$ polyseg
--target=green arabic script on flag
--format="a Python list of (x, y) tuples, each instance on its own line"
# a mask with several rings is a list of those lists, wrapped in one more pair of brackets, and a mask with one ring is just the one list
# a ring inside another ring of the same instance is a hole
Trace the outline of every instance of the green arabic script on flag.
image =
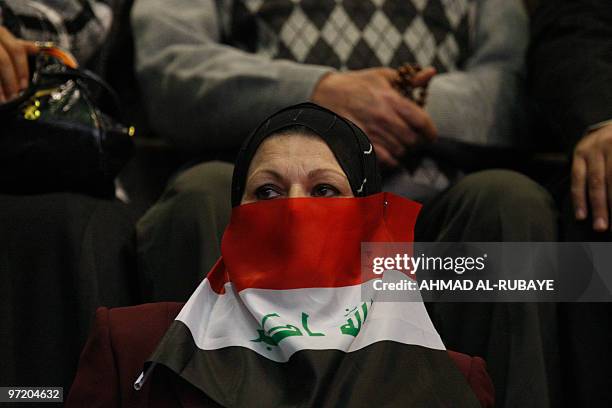
[[(274, 318), (282, 318), (278, 313), (269, 313), (264, 315), (260, 323), (261, 328), (257, 330), (258, 338), (250, 340), (253, 342), (260, 342), (266, 344), (268, 351), (272, 349), (268, 346), (278, 346), (281, 341), (289, 337), (306, 335), (310, 337), (316, 337), (325, 336), (325, 333), (312, 331), (309, 326), (309, 313), (301, 312), (301, 329), (293, 324), (284, 324), (276, 325), (266, 330), (265, 325)], [(345, 324), (343, 324), (338, 328), (343, 335), (357, 336), (366, 320), (368, 313), (368, 303), (364, 302), (359, 306), (355, 306), (351, 309), (346, 307), (344, 317), (348, 317)], [(370, 307), (374, 301), (370, 300)]]

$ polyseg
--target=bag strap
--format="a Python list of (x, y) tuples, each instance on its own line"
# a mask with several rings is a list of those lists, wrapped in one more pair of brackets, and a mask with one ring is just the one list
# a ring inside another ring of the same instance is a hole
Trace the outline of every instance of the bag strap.
[(92, 84), (105, 93), (109, 97), (112, 106), (109, 108), (114, 112), (108, 112), (119, 118), (123, 119), (123, 112), (121, 108), (121, 103), (117, 93), (106, 81), (92, 71), (76, 68), (72, 68), (62, 64), (56, 64), (36, 69), (33, 74), (28, 88), (18, 97), (10, 101), (0, 105), (0, 115), (4, 112), (11, 111), (17, 108), (24, 102), (28, 100), (40, 89), (40, 85), (43, 79), (48, 78), (55, 78), (66, 81), (71, 80), (79, 80), (88, 85)]
[(64, 67), (61, 71), (55, 72), (47, 72), (43, 71), (42, 76), (50, 78), (56, 78), (66, 80), (81, 80), (88, 84), (92, 84), (96, 86), (106, 94), (112, 103), (112, 109), (115, 116), (122, 117), (121, 103), (118, 95), (114, 89), (103, 79), (100, 76), (89, 70)]

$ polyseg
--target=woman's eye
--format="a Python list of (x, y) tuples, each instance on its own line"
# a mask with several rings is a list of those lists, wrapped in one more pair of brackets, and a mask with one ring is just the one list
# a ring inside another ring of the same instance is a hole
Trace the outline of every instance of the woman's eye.
[(280, 190), (278, 187), (271, 185), (265, 185), (256, 189), (255, 194), (256, 198), (259, 200), (268, 200), (276, 198), (280, 196), (281, 195)]
[(313, 189), (312, 194), (313, 197), (334, 197), (340, 195), (339, 190), (332, 186), (328, 184), (319, 184)]

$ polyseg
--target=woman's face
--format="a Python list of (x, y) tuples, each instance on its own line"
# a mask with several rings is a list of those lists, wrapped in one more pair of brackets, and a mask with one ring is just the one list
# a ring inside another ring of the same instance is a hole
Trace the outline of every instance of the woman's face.
[(271, 199), (305, 197), (354, 197), (347, 178), (327, 144), (318, 137), (290, 133), (268, 137), (258, 148), (249, 167), (244, 194), (242, 198), (241, 204)]

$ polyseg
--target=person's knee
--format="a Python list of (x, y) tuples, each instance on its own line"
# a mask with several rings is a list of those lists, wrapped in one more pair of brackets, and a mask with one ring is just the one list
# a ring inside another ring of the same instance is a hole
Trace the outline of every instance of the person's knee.
[(556, 240), (557, 220), (557, 210), (551, 195), (546, 189), (527, 177), (519, 173), (507, 170), (487, 170), (470, 175), (463, 179), (456, 187), (460, 190), (463, 197), (463, 204), (471, 206), (472, 213), (484, 218), (482, 222), (498, 223), (502, 229), (511, 229), (522, 233), (511, 235), (507, 239)]
[(554, 203), (550, 194), (541, 186), (529, 178), (519, 173), (508, 170), (487, 170), (472, 174), (464, 178), (456, 187), (461, 190), (462, 194), (472, 197), (472, 202), (477, 201), (481, 202), (485, 205), (499, 208), (503, 208), (513, 209), (517, 211), (526, 210), (539, 210), (543, 209), (550, 210), (554, 209)]
[(143, 242), (154, 236), (172, 236), (178, 236), (182, 239), (188, 234), (195, 234), (196, 238), (202, 235), (202, 231), (211, 231), (210, 236), (218, 236), (219, 239), (229, 220), (231, 209), (229, 198), (225, 201), (207, 191), (185, 190), (153, 206), (138, 222), (137, 229), (139, 240)]
[(233, 165), (227, 162), (215, 161), (198, 164), (184, 171), (168, 183), (165, 195), (173, 195), (191, 191), (204, 192), (215, 195), (221, 194), (229, 197), (231, 186), (231, 182), (233, 171)]

